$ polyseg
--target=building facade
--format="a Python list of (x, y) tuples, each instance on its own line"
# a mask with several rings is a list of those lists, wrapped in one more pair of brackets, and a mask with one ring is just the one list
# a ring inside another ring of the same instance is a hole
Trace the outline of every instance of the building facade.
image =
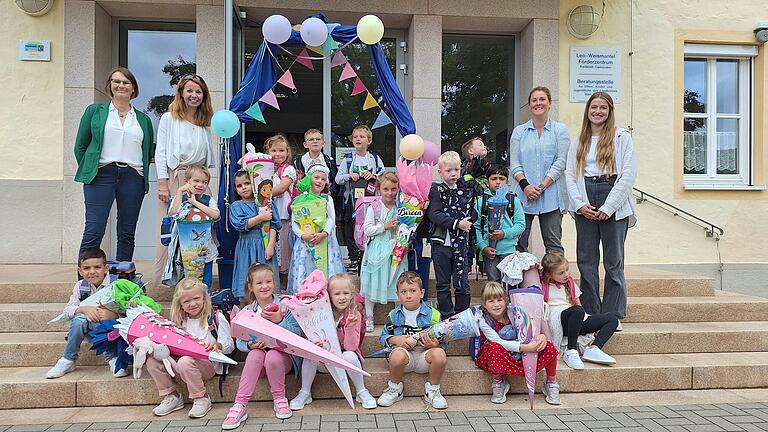
[[(1, 263), (65, 263), (75, 261), (83, 225), (82, 187), (73, 181), (76, 167), (72, 149), (80, 115), (88, 104), (105, 100), (103, 85), (110, 68), (125, 65), (136, 73), (143, 97), (134, 104), (157, 119), (172, 92), (173, 77), (191, 70), (204, 77), (210, 89), (215, 109), (223, 108), (236, 89), (261, 40), (260, 23), (276, 12), (296, 23), (319, 11), (332, 23), (354, 24), (363, 15), (376, 14), (387, 28), (382, 45), (400, 89), (414, 116), (418, 134), (449, 149), (474, 136), (482, 136), (499, 162), (505, 162), (512, 128), (528, 119), (527, 95), (532, 86), (545, 85), (553, 91), (553, 117), (565, 123), (574, 137), (580, 128), (585, 103), (574, 101), (575, 55), (608, 49), (619, 62), (612, 72), (618, 125), (632, 130), (639, 168), (636, 188), (725, 230), (719, 241), (705, 235), (704, 227), (675, 216), (668, 207), (647, 202), (638, 205), (639, 223), (628, 233), (626, 262), (715, 275), (722, 267), (726, 278), (744, 275), (766, 276), (768, 265), (761, 242), (768, 237), (766, 180), (768, 129), (766, 122), (768, 55), (753, 33), (758, 20), (768, 20), (762, 0), (736, 0), (725, 5), (705, 0), (675, 2), (623, 0), (602, 3), (590, 0), (489, 0), (474, 2), (451, 0), (338, 1), (202, 0), (127, 1), (56, 0), (50, 13), (39, 17), (26, 16), (11, 0), (0, 1), (0, 60), (0, 77), (12, 87), (0, 109), (0, 147), (5, 160), (0, 166), (0, 182), (7, 194), (8, 220), (3, 229), (6, 246), (0, 253)], [(362, 110), (363, 99), (350, 97), (350, 83), (338, 82), (340, 69), (314, 53), (313, 70), (294, 63), (296, 52), (272, 54), (293, 73), (297, 90), (275, 90), (282, 110), (265, 112), (266, 125), (247, 125), (245, 139), (258, 144), (267, 133), (283, 131), (300, 147), (300, 132), (313, 127), (323, 129), (329, 153), (349, 145), (345, 139), (354, 124), (374, 124), (378, 110)], [(154, 257), (156, 196), (152, 191), (144, 201), (137, 242), (136, 259)], [(50, 62), (19, 61), (17, 40), (51, 40)], [(394, 165), (398, 136), (391, 125), (375, 130), (374, 146), (389, 167)], [(343, 50), (374, 97), (378, 96), (365, 52), (353, 44)], [(592, 5), (596, 31), (585, 39), (574, 37), (574, 7)], [(571, 217), (563, 220), (565, 252), (575, 258), (575, 230)], [(112, 250), (110, 234), (102, 246)]]

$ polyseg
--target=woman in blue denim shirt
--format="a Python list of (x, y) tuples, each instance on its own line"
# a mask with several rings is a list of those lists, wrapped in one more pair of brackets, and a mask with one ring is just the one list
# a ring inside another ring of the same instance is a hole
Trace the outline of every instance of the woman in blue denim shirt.
[(548, 117), (551, 104), (551, 91), (545, 87), (535, 87), (529, 94), (528, 100), (532, 119), (516, 127), (512, 133), (510, 147), (510, 174), (517, 183), (515, 192), (522, 202), (526, 223), (525, 231), (521, 235), (518, 242), (518, 250), (527, 251), (531, 227), (534, 217), (538, 217), (543, 241), (547, 252), (564, 252), (561, 242), (561, 228), (562, 214), (566, 212), (568, 207), (567, 191), (563, 181), (563, 176), (570, 139), (567, 126)]

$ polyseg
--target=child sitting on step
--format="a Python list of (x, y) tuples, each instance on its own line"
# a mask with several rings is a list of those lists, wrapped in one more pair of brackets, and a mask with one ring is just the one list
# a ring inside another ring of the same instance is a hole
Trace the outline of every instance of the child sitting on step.
[(544, 293), (544, 300), (547, 304), (547, 311), (545, 316), (548, 320), (553, 339), (558, 343), (562, 340), (563, 336), (567, 337), (567, 348), (564, 352), (563, 359), (570, 368), (578, 370), (584, 369), (584, 364), (579, 356), (578, 345), (579, 336), (597, 332), (591, 345), (585, 348), (582, 358), (587, 361), (600, 364), (611, 365), (617, 363), (614, 358), (602, 351), (603, 347), (615, 332), (619, 323), (618, 318), (612, 313), (604, 313), (593, 315), (587, 315), (579, 300), (581, 292), (569, 272), (569, 264), (566, 258), (558, 253), (546, 253), (541, 261), (543, 275), (542, 282)]
[[(80, 302), (112, 282), (105, 252), (99, 248), (92, 248), (81, 251), (78, 260), (78, 272), (83, 279), (75, 284), (69, 301), (63, 312), (64, 317), (71, 319), (66, 343), (63, 355), (57, 362), (46, 374), (46, 378), (55, 379), (75, 370), (81, 344), (98, 325), (100, 321), (117, 319), (118, 315), (114, 312), (102, 306), (80, 306)], [(125, 369), (115, 370), (116, 357), (110, 352), (105, 352), (105, 358), (110, 365), (110, 369), (115, 377), (125, 377), (129, 372)]]
[[(487, 327), (480, 335), (480, 348), (476, 357), (476, 366), (492, 375), (492, 393), (491, 402), (501, 404), (506, 401), (506, 394), (509, 390), (510, 385), (503, 375), (524, 376), (524, 371), (522, 357), (512, 353), (531, 352), (538, 352), (536, 372), (546, 368), (546, 381), (543, 386), (543, 392), (547, 403), (554, 405), (560, 405), (559, 386), (556, 377), (558, 349), (541, 334), (529, 343), (522, 344), (514, 340), (501, 340), (491, 341), (486, 338)], [(482, 327), (488, 326), (498, 333), (512, 332), (516, 336), (516, 331), (509, 318), (508, 311), (508, 294), (501, 284), (494, 282), (489, 282), (482, 288), (482, 304), (484, 323), (480, 322)]]
[(440, 312), (430, 306), (422, 299), (424, 292), (419, 274), (407, 270), (399, 278), (397, 284), (397, 294), (400, 304), (390, 311), (380, 337), (380, 344), (385, 347), (394, 347), (388, 357), (390, 379), (387, 387), (378, 399), (378, 405), (387, 407), (403, 399), (403, 375), (407, 372), (415, 372), (421, 374), (430, 374), (424, 386), (424, 399), (434, 409), (447, 409), (447, 402), (440, 392), (440, 382), (445, 370), (447, 358), (445, 350), (447, 345), (425, 334), (417, 341), (411, 336), (440, 322)]

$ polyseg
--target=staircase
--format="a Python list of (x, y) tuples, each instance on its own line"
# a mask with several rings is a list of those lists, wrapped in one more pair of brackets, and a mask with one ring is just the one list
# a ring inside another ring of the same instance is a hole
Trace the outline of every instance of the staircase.
[[(558, 377), (562, 392), (614, 392), (768, 387), (768, 299), (715, 291), (713, 280), (658, 272), (652, 274), (636, 269), (628, 269), (629, 303), (628, 318), (623, 323), (624, 331), (615, 334), (604, 349), (618, 360), (613, 367), (586, 364), (586, 370), (575, 371), (560, 363)], [(73, 266), (0, 265), (0, 395), (0, 409), (52, 407), (73, 407), (157, 404), (160, 399), (147, 373), (140, 379), (112, 377), (103, 361), (84, 344), (76, 371), (54, 380), (45, 380), (45, 373), (62, 354), (68, 324), (46, 325), (48, 320), (60, 313), (71, 292), (75, 272)], [(490, 394), (490, 379), (486, 373), (476, 368), (468, 355), (466, 342), (454, 342), (448, 348), (450, 359), (440, 388), (454, 406), (458, 395)], [(373, 394), (378, 395), (388, 380), (387, 364), (383, 358), (366, 359), (364, 367), (372, 375), (366, 381)], [(234, 398), (241, 370), (239, 365), (232, 369), (224, 384), (224, 397), (219, 396), (217, 379), (209, 382), (209, 392), (214, 401), (231, 402)], [(313, 390), (314, 399), (341, 398), (340, 393), (328, 374), (318, 374)], [(379, 348), (378, 335), (390, 306), (376, 305), (376, 332), (365, 336), (363, 352), (368, 354)], [(421, 396), (426, 375), (409, 374), (405, 380), (405, 396)], [(167, 308), (172, 294), (169, 290), (150, 289), (148, 293)], [(272, 400), (266, 381), (261, 380), (252, 399), (263, 401)], [(483, 280), (471, 282), (473, 304), (478, 303)], [(294, 396), (298, 390), (297, 380), (288, 377), (288, 396)], [(525, 393), (523, 379), (513, 380), (512, 392)], [(235, 353), (234, 359), (244, 360), (243, 353)], [(339, 410), (349, 409), (340, 400)]]

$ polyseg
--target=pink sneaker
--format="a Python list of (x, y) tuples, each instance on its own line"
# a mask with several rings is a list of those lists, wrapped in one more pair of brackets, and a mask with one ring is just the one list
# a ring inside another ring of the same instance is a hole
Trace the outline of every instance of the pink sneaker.
[(288, 402), (287, 398), (280, 398), (274, 400), (274, 408), (276, 415), (277, 419), (287, 419), (292, 417), (292, 411), (289, 406), (289, 402)]
[(235, 403), (229, 412), (222, 425), (222, 430), (231, 430), (236, 429), (240, 427), (241, 423), (247, 420), (248, 416), (244, 405), (237, 403)]

